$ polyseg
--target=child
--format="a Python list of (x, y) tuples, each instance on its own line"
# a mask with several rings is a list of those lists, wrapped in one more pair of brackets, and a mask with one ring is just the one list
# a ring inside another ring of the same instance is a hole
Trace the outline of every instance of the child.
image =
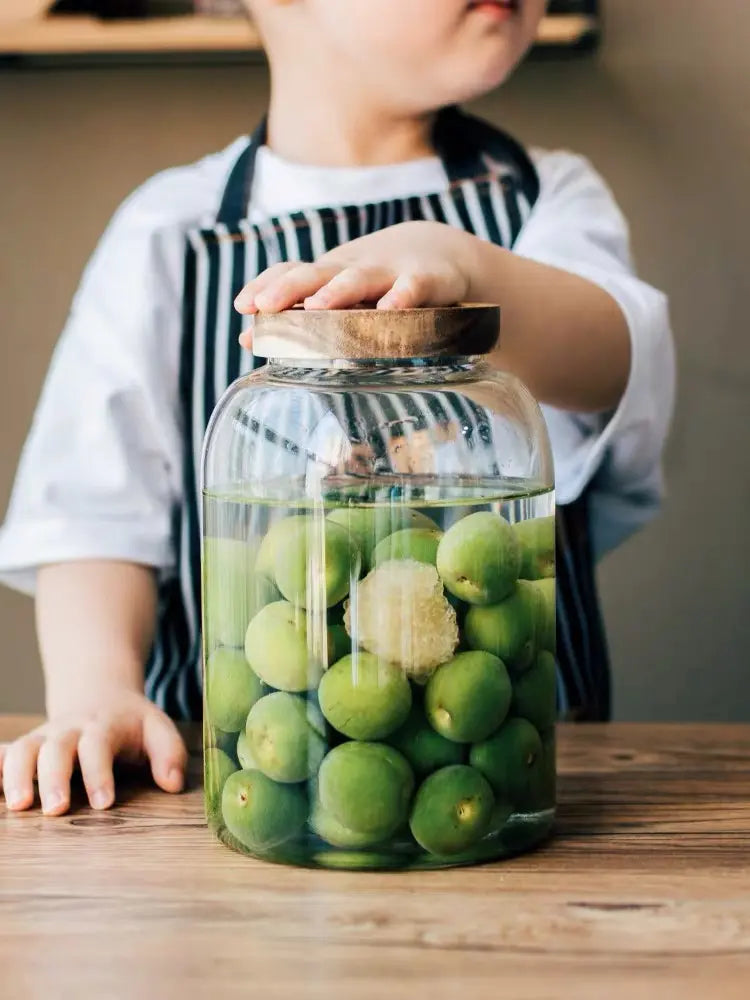
[(284, 309), (301, 300), (311, 310), (377, 299), (380, 309), (475, 300), (503, 305), (503, 341), (494, 362), (520, 376), (543, 404), (553, 444), (560, 504), (559, 689), (562, 713), (571, 718), (603, 718), (608, 712), (607, 660), (593, 584), (592, 561), (650, 519), (660, 503), (660, 457), (674, 396), (672, 347), (665, 298), (632, 275), (626, 225), (605, 185), (584, 160), (566, 153), (526, 153), (504, 134), (454, 108), (502, 83), (532, 43), (545, 0), (379, 0), (247, 0), (267, 45), (273, 82), (267, 126), (193, 166), (167, 171), (142, 186), (117, 212), (86, 272), (51, 369), (23, 458), (0, 546), (0, 565), (7, 583), (36, 594), (39, 639), (47, 687), (48, 722), (4, 749), (3, 788), (11, 810), (32, 806), (36, 773), (44, 813), (61, 814), (69, 807), (71, 774), (77, 759), (92, 807), (105, 809), (114, 801), (113, 759), (148, 759), (157, 785), (173, 793), (182, 788), (186, 752), (171, 719), (200, 713), (199, 585), (196, 474), (206, 419), (225, 386), (255, 362), (238, 344), (243, 314)]

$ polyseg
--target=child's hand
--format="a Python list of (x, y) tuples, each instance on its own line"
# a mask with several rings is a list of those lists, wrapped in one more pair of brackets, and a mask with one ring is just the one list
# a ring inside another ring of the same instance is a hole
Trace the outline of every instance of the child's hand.
[(187, 754), (185, 746), (173, 722), (143, 695), (126, 689), (117, 689), (86, 710), (57, 716), (10, 744), (0, 747), (0, 770), (5, 797), (9, 809), (18, 811), (30, 808), (34, 802), (34, 774), (38, 775), (38, 784), (43, 813), (50, 815), (66, 813), (70, 805), (71, 777), (77, 759), (91, 806), (96, 809), (107, 809), (113, 804), (115, 796), (113, 762), (115, 758), (132, 763), (149, 760), (155, 783), (168, 792), (179, 792), (183, 786)]
[(237, 297), (235, 304), (240, 313), (277, 312), (303, 302), (306, 309), (347, 308), (362, 302), (376, 302), (380, 309), (399, 309), (430, 305), (449, 305), (467, 299), (470, 288), (470, 267), (475, 237), (443, 224), (432, 222), (406, 222), (355, 240), (331, 251), (312, 263), (280, 263), (268, 269), (247, 285)]

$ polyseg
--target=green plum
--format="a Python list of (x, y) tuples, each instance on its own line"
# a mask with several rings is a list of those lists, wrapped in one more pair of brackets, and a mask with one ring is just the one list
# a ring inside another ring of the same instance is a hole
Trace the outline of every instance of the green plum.
[(372, 563), (376, 566), (385, 561), (409, 559), (435, 565), (438, 546), (443, 534), (439, 529), (411, 528), (398, 531), (386, 537), (376, 545), (372, 555)]
[(387, 853), (382, 848), (369, 850), (324, 850), (316, 852), (313, 856), (313, 861), (321, 868), (353, 871), (384, 870), (399, 870), (406, 867), (407, 859), (405, 855), (394, 851)]
[(308, 584), (317, 587), (319, 580), (324, 589), (324, 603), (326, 607), (334, 606), (349, 593), (351, 581), (359, 576), (360, 556), (356, 544), (344, 528), (329, 520), (321, 522), (312, 517), (297, 517), (289, 520), (286, 531), (276, 542), (274, 548), (274, 579), (283, 596), (293, 604), (303, 607), (310, 607), (316, 595), (308, 590)]
[(538, 610), (539, 617), (537, 631), (537, 640), (540, 648), (555, 653), (556, 647), (556, 578), (547, 578), (530, 582), (541, 596), (541, 600)]
[(513, 687), (513, 698), (511, 708), (513, 715), (524, 718), (537, 728), (540, 732), (548, 729), (555, 724), (556, 716), (556, 665), (554, 656), (544, 649), (538, 654), (532, 667), (515, 680)]
[(336, 730), (353, 739), (362, 740), (378, 740), (387, 736), (403, 724), (411, 707), (411, 687), (402, 669), (365, 652), (346, 656), (330, 667), (321, 680), (318, 692), (321, 710), (328, 721)]
[(280, 541), (286, 537), (289, 531), (300, 518), (304, 519), (304, 515), (292, 515), (273, 522), (260, 543), (255, 564), (255, 571), (272, 580), (274, 579), (274, 571), (277, 547)]
[(228, 732), (210, 725), (206, 714), (204, 721), (204, 746), (208, 748), (216, 748), (222, 750), (231, 758), (236, 758), (236, 754), (237, 732)]
[(210, 647), (220, 645), (241, 648), (249, 621), (258, 610), (266, 604), (279, 599), (280, 595), (273, 583), (260, 574), (253, 571), (255, 550), (245, 542), (229, 538), (205, 537), (203, 544), (204, 627)]
[(311, 728), (326, 742), (328, 738), (328, 729), (326, 721), (316, 699), (315, 693), (309, 692), (305, 700), (307, 721)]
[(226, 732), (238, 732), (244, 725), (248, 712), (265, 691), (263, 684), (251, 668), (244, 653), (240, 650), (221, 647), (215, 650), (209, 657), (206, 664), (206, 706), (209, 719), (212, 725)]
[(242, 769), (246, 770), (259, 769), (251, 750), (245, 728), (237, 735), (236, 746), (236, 756)]
[(509, 595), (518, 578), (521, 562), (521, 546), (512, 527), (501, 515), (488, 511), (468, 515), (451, 526), (440, 541), (437, 553), (437, 570), (446, 588), (458, 598), (474, 605), (495, 604)]
[(425, 719), (421, 706), (414, 705), (410, 714), (403, 726), (389, 737), (389, 742), (404, 755), (411, 765), (417, 777), (422, 778), (445, 766), (463, 763), (465, 750), (464, 746), (443, 737), (430, 726)]
[(542, 762), (543, 750), (540, 735), (531, 723), (521, 718), (511, 718), (490, 738), (474, 745), (470, 754), (470, 764), (485, 775), (497, 796), (512, 803), (517, 808), (524, 804), (537, 781)]
[(240, 843), (252, 851), (264, 852), (298, 835), (306, 823), (308, 806), (306, 796), (300, 786), (276, 783), (258, 770), (241, 770), (231, 774), (224, 785), (222, 796), (222, 814), (226, 828)]
[(381, 507), (346, 507), (338, 508), (330, 513), (327, 519), (344, 527), (352, 536), (360, 551), (362, 560), (361, 572), (366, 574), (372, 567), (373, 550), (380, 541), (392, 533), (406, 528), (417, 528), (435, 530), (439, 527), (432, 519), (418, 511), (398, 505)]
[(278, 782), (293, 783), (304, 781), (317, 772), (326, 751), (325, 741), (309, 722), (306, 701), (296, 695), (281, 691), (265, 696), (253, 706), (247, 718), (246, 730), (248, 746), (257, 768), (270, 778)]
[(430, 725), (446, 739), (460, 743), (474, 742), (485, 739), (501, 725), (505, 719), (511, 702), (512, 689), (506, 668), (500, 659), (484, 651), (461, 652), (438, 668), (428, 682), (425, 695), (425, 711)]
[(404, 823), (414, 786), (414, 777), (408, 762), (397, 750), (384, 744), (369, 742), (346, 742), (331, 750), (322, 763), (318, 778), (318, 797), (323, 810), (345, 828), (360, 833), (381, 837), (388, 836)]
[(556, 796), (556, 768), (555, 735), (554, 728), (541, 738), (541, 753), (536, 763), (530, 770), (527, 781), (520, 788), (514, 803), (516, 812), (527, 813), (536, 813), (554, 808)]
[(316, 689), (323, 672), (323, 666), (309, 653), (307, 640), (305, 611), (285, 601), (279, 601), (268, 605), (259, 611), (249, 624), (245, 644), (246, 657), (257, 675), (271, 687), (285, 691), (298, 692)]
[(555, 576), (555, 516), (547, 516), (519, 522), (514, 525), (515, 533), (521, 544), (521, 566), (519, 575), (522, 579), (535, 580)]
[(230, 756), (220, 749), (213, 747), (205, 749), (204, 760), (204, 780), (206, 813), (209, 820), (219, 815), (223, 787), (229, 776), (237, 770), (237, 766)]
[(537, 646), (537, 637), (541, 597), (537, 588), (529, 581), (519, 580), (511, 594), (498, 604), (471, 607), (464, 622), (464, 634), (469, 646), (473, 649), (487, 651), (500, 658), (514, 672), (518, 673), (528, 668), (534, 660)]
[(435, 772), (426, 779), (420, 787), (415, 798), (410, 820), (411, 831), (416, 841), (427, 851), (433, 854), (445, 856), (462, 852), (476, 844), (488, 831), (494, 807), (494, 797), (491, 787), (479, 771), (466, 765), (451, 765)]
[(358, 849), (376, 846), (388, 837), (392, 831), (388, 826), (381, 831), (371, 832), (360, 832), (348, 829), (322, 808), (319, 802), (315, 802), (308, 822), (312, 830), (321, 838), (336, 847)]

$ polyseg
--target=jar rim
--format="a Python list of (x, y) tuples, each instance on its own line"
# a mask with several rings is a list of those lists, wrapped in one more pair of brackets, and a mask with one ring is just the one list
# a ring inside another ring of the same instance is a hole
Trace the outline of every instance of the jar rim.
[(253, 325), (253, 351), (257, 356), (282, 360), (342, 360), (468, 357), (485, 355), (494, 349), (499, 341), (501, 312), (498, 305), (478, 303), (462, 303), (458, 305), (394, 310), (361, 307), (337, 310), (307, 310), (301, 306), (275, 313), (257, 313)]

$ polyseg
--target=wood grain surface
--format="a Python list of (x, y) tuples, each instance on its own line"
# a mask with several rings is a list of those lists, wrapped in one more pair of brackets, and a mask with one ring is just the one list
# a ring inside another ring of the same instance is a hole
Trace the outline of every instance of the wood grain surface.
[[(135, 781), (123, 783), (117, 808), (95, 815), (81, 804), (67, 817), (47, 820), (36, 811), (10, 816), (0, 804), (0, 995), (4, 1000), (134, 998), (314, 998), (370, 1000), (499, 1000), (659, 998), (730, 1000), (750, 998), (750, 726), (678, 725), (561, 726), (559, 818), (556, 837), (538, 852), (501, 863), (435, 873), (361, 874), (299, 870), (250, 861), (213, 842), (203, 822), (198, 748), (192, 731), (191, 788), (172, 798)], [(0, 742), (26, 729), (31, 719), (0, 718)]]
[(383, 310), (372, 307), (344, 309), (308, 310), (298, 307), (276, 313), (259, 313), (254, 316), (253, 333), (253, 351), (260, 357), (284, 359), (369, 359), (448, 358), (488, 354), (496, 345), (500, 336), (501, 310), (497, 305), (468, 303), (454, 306)]

